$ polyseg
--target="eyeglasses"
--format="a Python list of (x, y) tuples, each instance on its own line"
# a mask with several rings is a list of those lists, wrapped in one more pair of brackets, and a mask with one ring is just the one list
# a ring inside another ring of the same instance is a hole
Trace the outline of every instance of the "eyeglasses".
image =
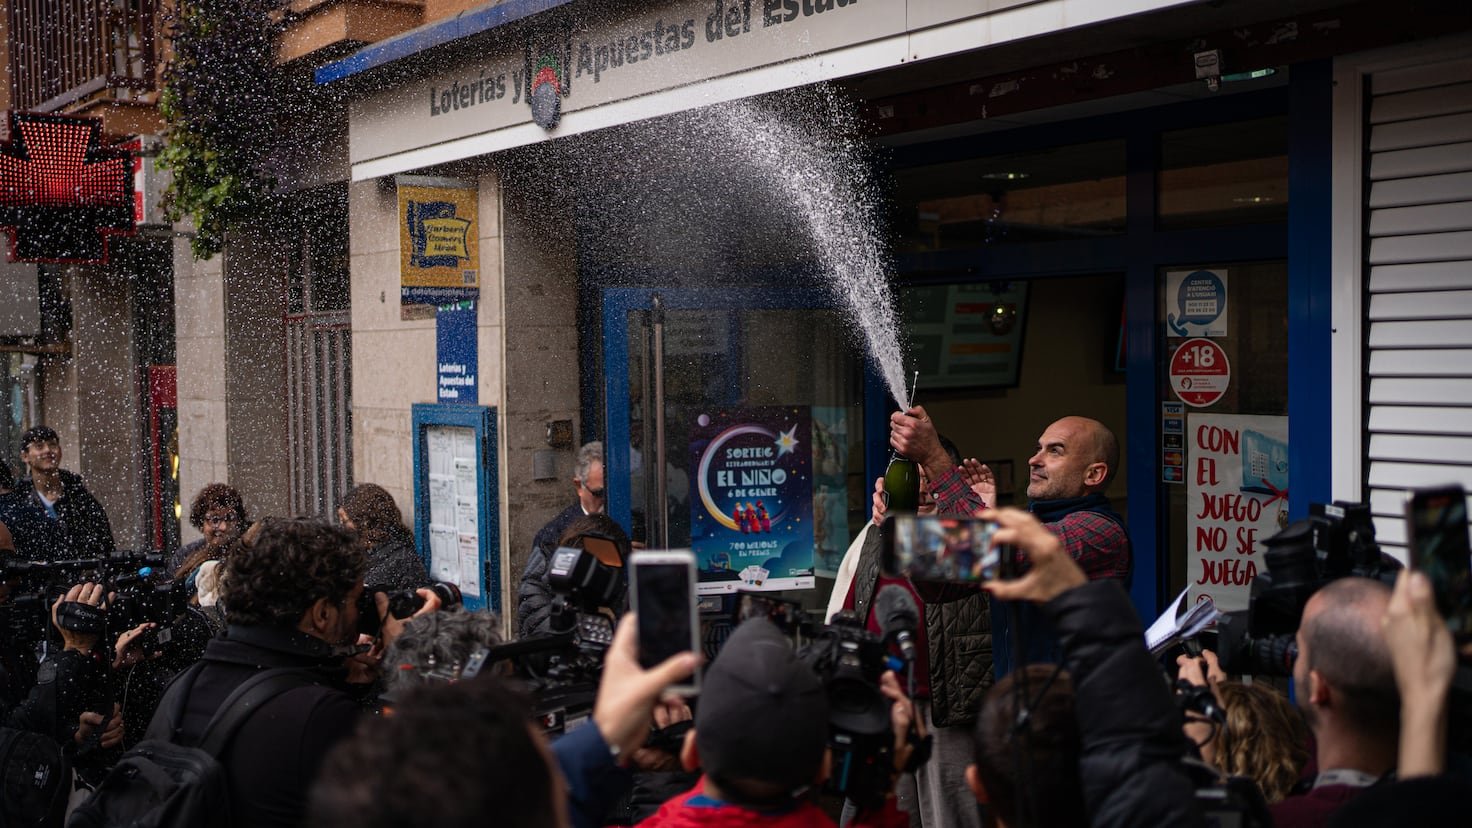
[(581, 481), (578, 481), (579, 485), (592, 496), (596, 499), (604, 499), (606, 492), (606, 487), (596, 489), (589, 487)]
[(238, 524), (240, 520), (239, 515), (232, 513), (227, 515), (207, 515), (203, 520), (203, 524), (208, 525), (230, 526)]

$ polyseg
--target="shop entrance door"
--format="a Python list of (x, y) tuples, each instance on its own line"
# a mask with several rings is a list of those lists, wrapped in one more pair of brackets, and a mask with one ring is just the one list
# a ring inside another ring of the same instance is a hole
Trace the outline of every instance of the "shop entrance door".
[[(766, 419), (794, 416), (807, 422), (807, 438), (790, 450), (810, 453), (811, 500), (798, 527), (784, 538), (784, 547), (797, 558), (804, 540), (812, 549), (813, 588), (786, 596), (816, 608), (826, 600), (832, 573), (868, 513), (864, 450), (865, 368), (861, 350), (849, 334), (841, 315), (818, 292), (708, 289), (606, 289), (603, 298), (607, 488), (610, 515), (650, 548), (683, 548), (692, 546), (692, 522), (730, 519), (732, 503), (709, 490), (716, 485), (714, 472), (703, 489), (695, 449), (711, 442), (712, 423), (762, 423)], [(708, 585), (711, 568), (729, 565), (696, 552)], [(709, 546), (710, 533), (695, 524), (695, 544)]]

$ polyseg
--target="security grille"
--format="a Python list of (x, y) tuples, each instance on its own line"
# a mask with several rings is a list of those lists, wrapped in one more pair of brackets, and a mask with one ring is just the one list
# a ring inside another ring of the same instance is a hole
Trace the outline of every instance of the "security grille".
[(1407, 488), (1458, 482), (1472, 490), (1472, 59), (1373, 73), (1368, 88), (1367, 244), (1368, 304), (1367, 483), (1379, 541), (1388, 549), (1399, 552), (1405, 546), (1404, 497)]
[(351, 484), (351, 331), (347, 312), (295, 315), (286, 318), (289, 422), (291, 459), (291, 506), (293, 514), (332, 517), (341, 496)]
[(335, 185), (294, 195), (288, 214), (301, 217), (297, 251), (289, 266), (286, 326), (289, 429), (291, 457), (291, 506), (295, 514), (334, 517), (339, 500), (352, 484), (351, 349), (350, 278), (346, 186)]

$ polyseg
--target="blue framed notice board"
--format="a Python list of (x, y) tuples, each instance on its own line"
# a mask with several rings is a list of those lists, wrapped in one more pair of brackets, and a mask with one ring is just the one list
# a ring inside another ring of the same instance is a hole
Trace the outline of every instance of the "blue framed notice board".
[(498, 498), (496, 408), (463, 404), (413, 404), (412, 408), (415, 539), (432, 579), (459, 585), (466, 609), (502, 612)]

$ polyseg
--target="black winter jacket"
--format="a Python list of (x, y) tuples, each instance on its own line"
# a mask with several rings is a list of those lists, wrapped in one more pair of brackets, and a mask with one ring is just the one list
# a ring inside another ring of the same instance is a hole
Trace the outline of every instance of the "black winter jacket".
[(523, 638), (548, 632), (552, 595), (547, 579), (550, 559), (558, 541), (569, 526), (584, 514), (580, 503), (576, 501), (536, 532), (518, 587), (517, 626), (517, 638)]
[[(986, 595), (978, 588), (949, 584), (916, 583), (916, 588), (924, 601), (923, 612), (928, 655), (931, 714), (934, 724), (944, 727), (974, 723), (982, 698), (993, 683), (991, 622)], [(854, 610), (861, 620), (867, 620), (875, 595), (881, 568), (882, 532), (880, 526), (867, 529), (854, 579)]]
[(384, 587), (394, 590), (413, 589), (429, 586), (430, 580), (424, 564), (415, 547), (412, 536), (405, 532), (401, 532), (366, 550), (367, 567), (364, 576), (364, 582), (369, 588)]
[(18, 557), (28, 560), (52, 561), (60, 559), (67, 543), (66, 534), (61, 524), (49, 518), (28, 485), (0, 496), (0, 523), (4, 523), (12, 534)]
[(1042, 607), (1061, 638), (1065, 664), (1072, 677), (1081, 742), (1080, 770), (1091, 826), (1197, 826), (1206, 824), (1195, 802), (1193, 784), (1180, 760), (1188, 753), (1180, 714), (1156, 662), (1144, 646), (1143, 629), (1121, 584), (1106, 579), (1069, 590)]
[[(70, 559), (109, 556), (116, 549), (108, 517), (102, 506), (86, 488), (81, 477), (73, 472), (62, 469), (59, 473), (63, 492), (54, 505), (61, 531), (62, 548), (54, 550), (48, 559)], [(23, 478), (13, 494), (29, 501), (44, 512), (44, 506), (30, 478)]]

